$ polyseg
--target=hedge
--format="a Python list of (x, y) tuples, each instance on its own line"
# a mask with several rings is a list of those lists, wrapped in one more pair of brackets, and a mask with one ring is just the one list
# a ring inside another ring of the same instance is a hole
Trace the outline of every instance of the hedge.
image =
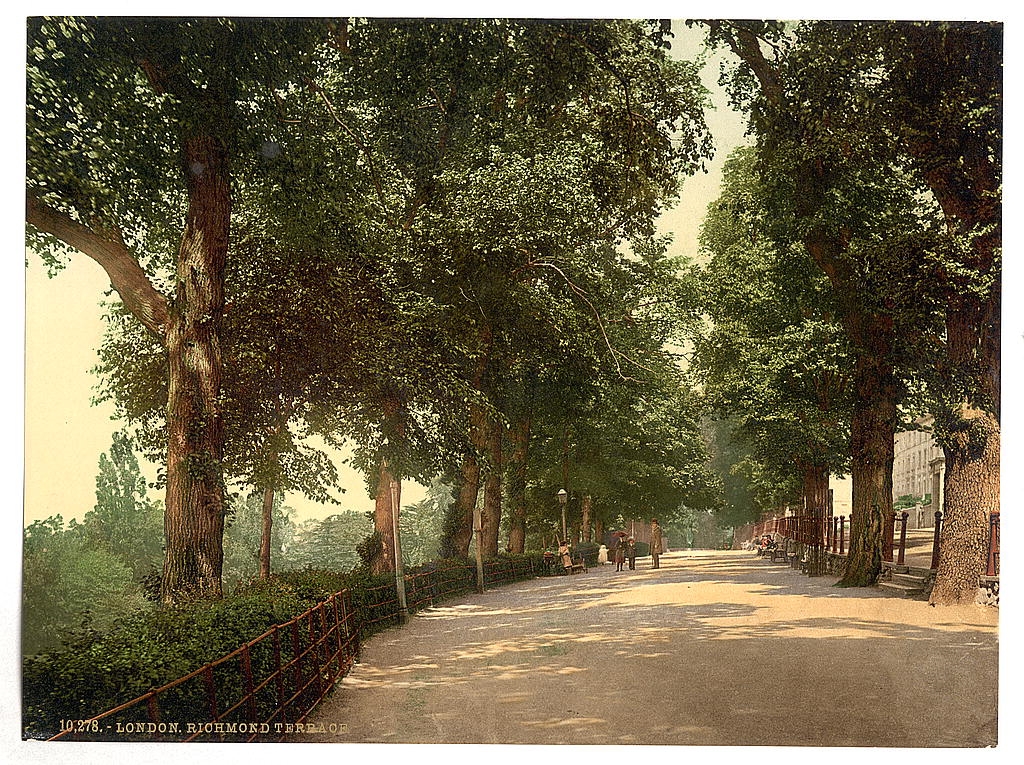
[[(257, 580), (220, 600), (160, 606), (118, 620), (104, 633), (85, 624), (66, 638), (61, 648), (23, 659), (23, 738), (49, 738), (59, 732), (61, 720), (88, 719), (164, 685), (226, 655), (277, 625), (291, 620), (338, 592), (348, 588), (362, 638), (398, 622), (397, 593), (394, 574), (372, 575), (358, 569), (351, 572), (312, 570), (285, 572), (264, 581)], [(407, 571), (407, 598), (410, 613), (469, 591), (476, 587), (475, 563), (464, 560), (437, 561)], [(502, 555), (485, 561), (485, 582), (490, 585), (524, 579), (545, 573), (541, 553), (522, 555)], [(163, 709), (168, 700), (161, 698), (161, 709), (182, 719), (194, 719), (197, 710), (206, 708), (201, 699), (171, 699), (172, 708)], [(217, 679), (217, 685), (241, 682), (228, 673)]]

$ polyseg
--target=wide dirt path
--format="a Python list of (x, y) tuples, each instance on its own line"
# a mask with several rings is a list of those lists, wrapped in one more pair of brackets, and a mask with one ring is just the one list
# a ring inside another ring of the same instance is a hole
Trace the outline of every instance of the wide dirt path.
[(299, 736), (294, 740), (425, 743), (745, 745), (964, 747), (996, 744), (997, 610), (978, 606), (949, 609), (883, 595), (872, 589), (838, 589), (833, 578), (811, 578), (743, 551), (693, 552), (665, 555), (660, 571), (650, 570), (648, 559), (639, 559), (637, 571), (616, 573), (611, 564), (569, 577), (539, 579), (486, 591), (415, 615), (406, 626), (382, 633), (365, 642), (360, 661), (311, 720), (345, 727), (343, 734)]

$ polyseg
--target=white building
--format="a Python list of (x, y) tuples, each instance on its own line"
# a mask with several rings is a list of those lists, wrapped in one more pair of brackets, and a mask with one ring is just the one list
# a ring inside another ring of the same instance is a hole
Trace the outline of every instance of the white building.
[[(931, 417), (920, 418), (917, 423), (923, 430), (896, 432), (894, 440), (893, 489), (892, 493), (894, 502), (901, 497), (913, 497), (916, 501), (914, 506), (906, 508), (908, 515), (908, 528), (928, 528), (933, 526), (935, 510), (942, 508), (944, 471), (944, 456), (941, 448), (935, 443), (930, 431), (933, 421)], [(833, 515), (849, 518), (852, 508), (852, 482), (849, 477), (832, 476), (830, 480)]]
[(934, 418), (927, 417), (919, 420), (918, 424), (926, 429), (895, 433), (894, 444), (893, 490), (894, 501), (901, 497), (912, 496), (927, 505), (934, 496), (941, 504), (941, 490), (944, 467), (944, 459), (942, 449), (935, 443), (930, 431)]

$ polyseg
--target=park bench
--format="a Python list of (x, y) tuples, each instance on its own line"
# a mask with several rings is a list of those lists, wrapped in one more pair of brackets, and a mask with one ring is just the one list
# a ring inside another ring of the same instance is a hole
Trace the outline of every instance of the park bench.
[(782, 544), (777, 545), (766, 554), (770, 562), (790, 562), (791, 557), (795, 557), (795, 550), (791, 550), (791, 541), (787, 537)]
[(588, 571), (585, 559), (583, 556), (579, 556), (574, 559), (568, 573), (572, 574), (582, 572), (585, 573)]

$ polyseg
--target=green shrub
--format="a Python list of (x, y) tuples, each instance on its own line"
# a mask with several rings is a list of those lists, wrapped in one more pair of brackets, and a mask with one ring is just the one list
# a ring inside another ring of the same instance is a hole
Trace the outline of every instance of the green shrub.
[(600, 544), (595, 542), (581, 542), (574, 548), (574, 555), (581, 555), (584, 559), (588, 567), (598, 565), (598, 557), (600, 548)]
[[(241, 585), (234, 594), (217, 601), (200, 601), (174, 606), (159, 606), (118, 620), (111, 628), (102, 632), (86, 621), (57, 649), (23, 660), (23, 737), (48, 738), (58, 733), (61, 719), (87, 719), (140, 696), (226, 656), (278, 625), (289, 621), (342, 590), (350, 590), (353, 616), (363, 638), (394, 624), (398, 611), (394, 574), (373, 575), (361, 568), (348, 573), (310, 569), (280, 573), (268, 580), (255, 580)], [(410, 612), (476, 588), (476, 564), (466, 559), (436, 561), (407, 570), (407, 589)], [(209, 705), (202, 681), (196, 681), (158, 697), (161, 720), (204, 721)], [(500, 555), (487, 561), (488, 584), (528, 578), (543, 571), (541, 552), (522, 555)], [(243, 675), (237, 660), (214, 670), (218, 698), (233, 703), (243, 696)], [(274, 659), (270, 640), (249, 649), (254, 677), (267, 677)], [(266, 719), (276, 702), (270, 695), (258, 700), (260, 719)], [(119, 719), (144, 722), (146, 710), (141, 704)], [(288, 639), (281, 644), (286, 662), (293, 649)], [(308, 628), (300, 630), (303, 642), (308, 639)]]

